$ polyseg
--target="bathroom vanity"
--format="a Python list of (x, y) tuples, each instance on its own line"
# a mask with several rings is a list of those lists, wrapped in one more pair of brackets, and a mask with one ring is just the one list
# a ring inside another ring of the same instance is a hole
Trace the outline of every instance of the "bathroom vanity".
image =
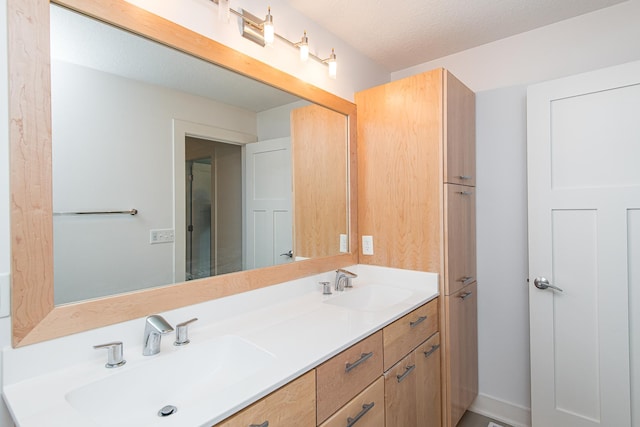
[[(249, 424), (268, 425), (331, 426), (357, 416), (375, 402), (361, 417), (383, 420), (423, 420), (426, 413), (435, 420), (430, 425), (439, 425), (439, 412), (430, 412), (423, 404), (439, 407), (438, 287), (437, 274), (362, 265), (347, 268), (358, 275), (351, 288), (325, 296), (320, 281), (334, 281), (334, 271), (160, 314), (172, 325), (194, 317), (200, 319), (190, 325), (188, 346), (173, 346), (174, 335), (163, 335), (159, 354), (152, 356), (142, 356), (142, 342), (145, 318), (135, 320), (17, 349), (5, 349), (3, 356), (5, 379), (4, 396), (17, 424), (23, 427), (47, 425), (56, 418), (66, 426), (133, 426), (146, 425), (177, 426), (238, 425), (237, 420), (251, 420)], [(92, 349), (93, 345), (115, 340), (123, 342), (125, 365), (111, 369), (105, 368), (106, 354)], [(177, 409), (172, 415), (162, 417), (157, 413), (170, 404)], [(293, 415), (297, 419), (293, 424), (284, 417)]]

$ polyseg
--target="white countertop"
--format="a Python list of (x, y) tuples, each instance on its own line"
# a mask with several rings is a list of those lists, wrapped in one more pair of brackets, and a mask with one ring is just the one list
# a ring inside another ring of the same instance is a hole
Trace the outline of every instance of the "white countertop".
[[(197, 316), (199, 320), (190, 326), (190, 344), (185, 347), (174, 347), (172, 336), (164, 336), (160, 354), (148, 357), (142, 356), (142, 337), (144, 318), (17, 349), (7, 348), (3, 351), (4, 397), (17, 425), (21, 427), (48, 426), (82, 427), (108, 425), (101, 422), (99, 416), (84, 416), (68, 402), (67, 395), (84, 385), (139, 369), (152, 359), (169, 358), (181, 351), (196, 351), (208, 341), (230, 335), (245, 339), (272, 355), (266, 367), (229, 387), (202, 405), (167, 402), (158, 403), (158, 409), (168, 403), (178, 406), (178, 413), (163, 419), (152, 413), (143, 425), (179, 427), (213, 424), (240, 410), (438, 295), (437, 274), (362, 265), (347, 268), (360, 276), (353, 280), (355, 290), (377, 283), (407, 291), (404, 299), (383, 309), (370, 311), (356, 310), (325, 303), (327, 299), (339, 297), (341, 293), (325, 296), (317, 282), (324, 280), (333, 282), (334, 271), (176, 310), (161, 313), (172, 325)], [(93, 345), (115, 340), (124, 342), (124, 356), (127, 362), (122, 368), (105, 369), (106, 353), (93, 350)], [(131, 424), (119, 423), (119, 427), (129, 425), (141, 426), (141, 420), (132, 420)], [(162, 382), (162, 372), (155, 379)], [(112, 412), (119, 408), (104, 408)]]

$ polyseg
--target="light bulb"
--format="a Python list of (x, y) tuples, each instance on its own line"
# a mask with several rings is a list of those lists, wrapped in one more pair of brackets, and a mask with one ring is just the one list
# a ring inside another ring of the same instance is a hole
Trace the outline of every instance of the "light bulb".
[(218, 17), (219, 21), (224, 22), (228, 22), (230, 17), (230, 11), (229, 0), (218, 0)]
[(298, 44), (300, 51), (300, 60), (303, 61), (307, 61), (309, 57), (309, 51), (308, 38), (305, 31), (303, 36), (301, 40)]
[(275, 36), (275, 32), (273, 22), (273, 18), (270, 12), (270, 6), (268, 9), (268, 13), (265, 18), (265, 20), (263, 24), (263, 28), (264, 40), (266, 46), (272, 46), (274, 41)]
[(329, 72), (329, 76), (334, 79), (337, 77), (337, 65), (336, 56), (333, 48), (332, 47), (332, 52), (327, 62), (328, 62)]

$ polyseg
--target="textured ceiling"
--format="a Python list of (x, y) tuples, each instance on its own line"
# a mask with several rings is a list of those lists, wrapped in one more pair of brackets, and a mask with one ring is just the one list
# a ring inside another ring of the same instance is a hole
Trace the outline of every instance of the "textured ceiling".
[(290, 5), (322, 26), (391, 72), (403, 69), (454, 53), (609, 6), (624, 2), (624, 0), (399, 0), (394, 2), (377, 0), (287, 0)]

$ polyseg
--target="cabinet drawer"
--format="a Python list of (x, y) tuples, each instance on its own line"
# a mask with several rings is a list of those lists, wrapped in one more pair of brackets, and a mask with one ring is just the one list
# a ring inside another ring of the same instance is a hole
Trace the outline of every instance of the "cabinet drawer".
[(320, 427), (344, 427), (349, 425), (353, 426), (374, 427), (385, 427), (384, 394), (384, 379), (382, 376), (371, 385), (323, 423)]
[(219, 424), (215, 427), (246, 427), (252, 425), (260, 426), (265, 425), (272, 427), (309, 426), (315, 425), (315, 410), (316, 406), (315, 395), (315, 373), (313, 370), (277, 390), (250, 406)]
[(383, 329), (384, 357), (384, 371), (388, 370), (402, 358), (413, 350), (421, 343), (438, 330), (438, 305), (437, 298), (397, 320)]
[(458, 185), (446, 184), (445, 189), (446, 217), (445, 226), (445, 269), (444, 286), (446, 295), (451, 295), (467, 285), (476, 281), (476, 255), (475, 188)]
[(383, 373), (383, 357), (382, 332), (380, 331), (356, 344), (319, 366), (316, 370), (317, 380), (317, 421), (319, 425), (338, 409), (354, 397)]

